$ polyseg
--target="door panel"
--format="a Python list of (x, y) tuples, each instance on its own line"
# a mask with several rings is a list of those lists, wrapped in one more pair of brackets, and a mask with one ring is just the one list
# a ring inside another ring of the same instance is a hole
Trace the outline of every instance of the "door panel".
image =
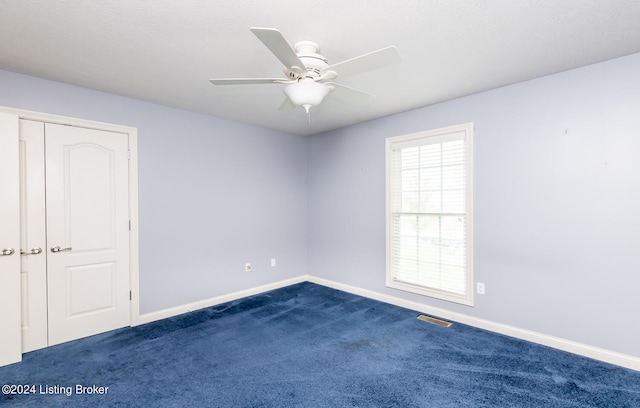
[(0, 249), (0, 366), (21, 361), (21, 319), (20, 288), (21, 283), (20, 274), (20, 221), (19, 186), (19, 122), (17, 114), (0, 113)]
[[(125, 134), (52, 124), (45, 124), (47, 220), (49, 343), (51, 345), (129, 325), (129, 261), (128, 200), (128, 138)], [(53, 252), (52, 247), (58, 247), (60, 251)]]
[(42, 348), (47, 346), (47, 282), (45, 210), (44, 123), (20, 119), (20, 215), (21, 235), (20, 240), (21, 258), (22, 351), (26, 352)]
[(66, 277), (68, 293), (67, 304), (67, 315), (71, 317), (78, 317), (115, 309), (117, 307), (116, 266), (114, 262), (69, 267), (66, 270), (67, 275)]

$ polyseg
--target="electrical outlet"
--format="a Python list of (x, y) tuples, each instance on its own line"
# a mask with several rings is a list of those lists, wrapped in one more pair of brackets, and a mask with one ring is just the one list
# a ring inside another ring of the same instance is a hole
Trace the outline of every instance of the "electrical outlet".
[(251, 272), (252, 270), (252, 268), (251, 263), (246, 263), (245, 266), (245, 271), (247, 272)]
[(273, 258), (271, 260), (271, 267), (275, 267), (276, 265), (276, 260), (277, 259)]
[(477, 293), (480, 294), (484, 295), (485, 293), (485, 284), (483, 283), (477, 283)]

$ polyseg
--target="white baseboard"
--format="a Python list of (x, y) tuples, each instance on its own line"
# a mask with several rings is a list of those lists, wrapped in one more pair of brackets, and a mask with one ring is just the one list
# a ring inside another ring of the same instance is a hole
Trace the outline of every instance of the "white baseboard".
[(207, 299), (150, 313), (140, 315), (138, 319), (130, 325), (135, 326), (175, 316), (239, 299), (257, 294), (303, 282), (309, 280), (307, 275), (297, 277), (265, 285)]
[(640, 371), (640, 358), (576, 342), (569, 340), (548, 335), (463, 314), (384, 294), (308, 275), (307, 280), (314, 283), (395, 305), (456, 322), (502, 334), (516, 338), (547, 346), (594, 359), (635, 370)]
[(142, 315), (137, 320), (132, 326), (148, 323), (205, 308), (272, 290), (307, 281), (357, 295), (369, 298), (435, 316), (441, 318), (513, 337), (609, 363), (635, 370), (640, 372), (640, 358), (577, 342), (487, 320), (408, 300), (385, 294), (309, 275), (303, 275), (297, 277), (196, 302)]

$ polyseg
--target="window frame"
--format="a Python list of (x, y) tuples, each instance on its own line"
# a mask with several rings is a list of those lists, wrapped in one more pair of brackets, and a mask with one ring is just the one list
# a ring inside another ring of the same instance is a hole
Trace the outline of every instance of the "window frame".
[[(473, 140), (474, 126), (472, 122), (463, 124), (446, 127), (404, 135), (385, 138), (385, 176), (386, 228), (386, 286), (395, 289), (452, 302), (470, 306), (474, 306), (473, 236)], [(465, 150), (465, 174), (466, 178), (465, 189), (466, 239), (466, 260), (465, 270), (466, 278), (465, 293), (461, 295), (435, 288), (431, 288), (406, 282), (393, 280), (393, 209), (392, 196), (393, 192), (392, 179), (392, 151), (411, 145), (423, 145), (422, 141), (446, 138), (447, 135), (464, 132)]]

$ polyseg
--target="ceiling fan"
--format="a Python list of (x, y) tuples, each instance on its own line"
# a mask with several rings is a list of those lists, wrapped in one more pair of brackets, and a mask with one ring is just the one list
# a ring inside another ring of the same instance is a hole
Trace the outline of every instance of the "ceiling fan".
[(320, 49), (318, 44), (312, 41), (298, 41), (292, 49), (279, 30), (271, 28), (262, 28), (254, 27), (249, 30), (273, 53), (284, 66), (284, 71), (286, 78), (232, 78), (210, 79), (211, 84), (217, 85), (285, 84), (284, 92), (287, 96), (280, 109), (294, 108), (301, 105), (309, 115), (309, 109), (320, 104), (326, 95), (330, 93), (353, 102), (361, 102), (373, 99), (374, 95), (330, 81), (340, 78), (387, 66), (400, 62), (400, 57), (395, 47), (391, 46), (330, 65), (326, 58), (318, 53)]

